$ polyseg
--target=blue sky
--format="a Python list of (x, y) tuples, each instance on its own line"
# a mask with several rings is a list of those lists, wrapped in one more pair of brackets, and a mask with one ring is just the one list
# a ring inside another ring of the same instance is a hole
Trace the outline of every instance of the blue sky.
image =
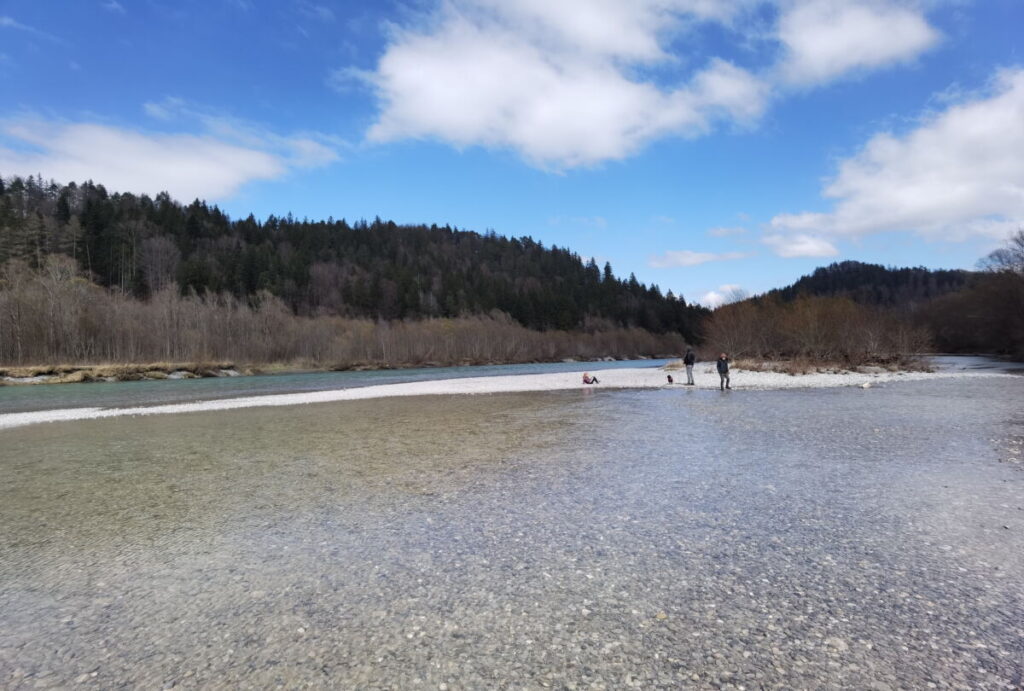
[(294, 213), (297, 217), (389, 218), (531, 237), (574, 250), (695, 301), (714, 302), (735, 287), (754, 293), (790, 282), (817, 266), (843, 259), (967, 269), (1024, 223), (1024, 57), (1019, 40), (1024, 4), (1018, 0), (426, 0), (362, 3), (312, 0), (0, 0), (0, 176), (39, 173), (62, 182), (91, 178), (113, 190), (208, 199), (234, 216)]

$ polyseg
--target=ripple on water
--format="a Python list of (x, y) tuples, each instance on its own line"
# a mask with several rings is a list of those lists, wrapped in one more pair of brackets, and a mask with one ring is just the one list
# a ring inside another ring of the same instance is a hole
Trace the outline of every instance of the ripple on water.
[(1020, 683), (1024, 585), (1024, 474), (999, 460), (1022, 403), (1019, 388), (1006, 379), (991, 383), (955, 380), (889, 385), (878, 389), (758, 392), (665, 391), (530, 394), (402, 399), (63, 423), (5, 431), (0, 482), (0, 685), (14, 688), (87, 682), (103, 687), (318, 685), (469, 688), (554, 685), (658, 686), (923, 687), (928, 683), (1002, 689)]

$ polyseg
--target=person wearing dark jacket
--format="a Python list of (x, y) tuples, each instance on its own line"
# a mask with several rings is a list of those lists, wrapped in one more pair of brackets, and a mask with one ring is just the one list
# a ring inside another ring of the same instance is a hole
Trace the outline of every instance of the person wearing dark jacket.
[(693, 369), (696, 359), (692, 348), (687, 348), (683, 361), (686, 368), (687, 380), (686, 385), (694, 385)]
[(719, 358), (717, 361), (717, 370), (720, 376), (720, 390), (731, 389), (729, 371), (729, 360), (725, 353), (721, 353)]

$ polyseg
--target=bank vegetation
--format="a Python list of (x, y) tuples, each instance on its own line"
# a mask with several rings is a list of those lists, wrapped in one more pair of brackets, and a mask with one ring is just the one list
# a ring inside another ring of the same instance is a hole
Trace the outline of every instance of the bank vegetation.
[(386, 321), (358, 318), (297, 316), (281, 299), (265, 291), (243, 300), (229, 293), (182, 294), (172, 283), (143, 300), (126, 293), (97, 286), (81, 274), (75, 261), (62, 255), (48, 255), (37, 269), (18, 259), (0, 266), (0, 367), (47, 365), (39, 370), (52, 370), (57, 362), (67, 366), (109, 363), (236, 363), (248, 366), (285, 363), (291, 366), (334, 369), (531, 362), (608, 357), (623, 358), (678, 354), (686, 347), (680, 334), (655, 334), (639, 328), (624, 328), (594, 319), (577, 331), (528, 329), (501, 312), (460, 317)]

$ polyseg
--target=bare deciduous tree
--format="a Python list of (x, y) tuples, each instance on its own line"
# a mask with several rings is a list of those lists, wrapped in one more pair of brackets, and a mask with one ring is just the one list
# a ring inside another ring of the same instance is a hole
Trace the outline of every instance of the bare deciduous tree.
[(1006, 246), (992, 252), (979, 262), (981, 268), (995, 272), (1006, 271), (1024, 275), (1024, 229), (1020, 229), (1007, 240)]
[(656, 335), (641, 329), (612, 328), (578, 332), (529, 330), (502, 312), (448, 319), (376, 321), (328, 316), (309, 317), (294, 314), (281, 299), (262, 291), (250, 303), (228, 294), (181, 295), (169, 278), (175, 255), (162, 243), (143, 244), (143, 269), (148, 277), (165, 277), (148, 301), (137, 300), (119, 290), (105, 290), (84, 279), (71, 258), (57, 255), (47, 257), (42, 268), (33, 269), (21, 260), (0, 267), (0, 365), (24, 365), (230, 361), (250, 363), (299, 362), (328, 367), (438, 365), (502, 363), (565, 359), (593, 359), (606, 356), (670, 355), (680, 353), (686, 345), (678, 334)]
[(172, 239), (162, 235), (142, 239), (141, 246), (141, 267), (144, 278), (151, 291), (155, 293), (162, 290), (174, 281), (181, 257), (180, 252)]

